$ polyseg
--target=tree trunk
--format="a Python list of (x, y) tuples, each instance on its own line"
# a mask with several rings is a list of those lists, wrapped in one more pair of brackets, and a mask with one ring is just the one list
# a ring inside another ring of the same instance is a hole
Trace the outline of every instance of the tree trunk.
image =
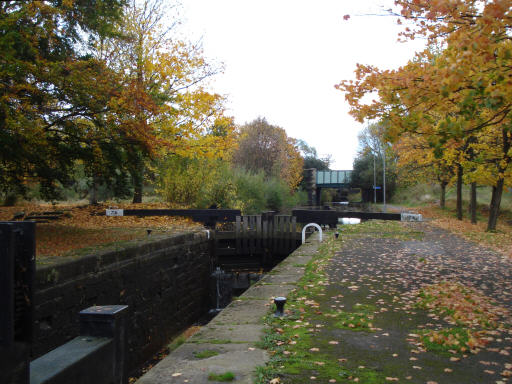
[[(135, 170), (132, 177), (134, 188), (134, 193), (132, 203), (142, 203), (142, 202), (144, 171), (144, 166), (143, 155), (139, 151), (135, 166)], [(143, 95), (145, 91), (144, 80), (144, 73), (143, 64), (144, 58), (143, 54), (144, 40), (144, 36), (139, 33), (139, 39), (136, 51), (137, 59), (137, 80), (136, 84), (137, 90), (137, 95)], [(147, 122), (141, 102), (143, 100), (137, 100), (137, 120), (141, 130), (145, 132), (147, 129)]]
[(142, 183), (139, 183), (134, 185), (134, 193), (132, 203), (142, 203)]
[[(496, 230), (497, 223), (504, 185), (504, 178), (499, 178), (495, 186), (493, 186), (492, 195), (490, 204), (489, 221), (488, 219), (487, 231), (492, 231)], [(502, 149), (503, 153), (503, 157), (504, 165), (501, 161), (498, 166), (498, 174), (503, 174), (508, 166), (512, 161), (512, 157), (508, 154), (512, 146), (512, 136), (506, 129), (502, 129), (503, 148)]]
[(135, 171), (133, 175), (132, 173), (132, 179), (134, 187), (134, 191), (132, 203), (136, 204), (141, 203), (142, 203), (143, 185), (144, 173), (144, 166), (143, 161), (142, 159), (138, 159), (138, 163)]
[(441, 209), (445, 209), (446, 203), (446, 190), (447, 182), (442, 181), (440, 185), (441, 185), (441, 189), (440, 204)]
[(477, 221), (477, 186), (476, 182), (472, 182), (471, 185), (470, 205), (470, 209), (471, 223), (476, 225)]
[(457, 202), (456, 200), (457, 218), (458, 220), (462, 220), (463, 216), (462, 201), (462, 185), (463, 169), (460, 163), (457, 167)]
[(497, 220), (499, 215), (499, 211), (500, 207), (504, 184), (504, 179), (499, 179), (495, 187), (493, 185), (491, 201), (490, 204), (489, 218), (487, 227), (487, 231), (492, 231), (496, 230)]
[(96, 205), (98, 204), (97, 195), (97, 184), (95, 178), (93, 178), (92, 186), (91, 187), (89, 193), (89, 201), (90, 205)]

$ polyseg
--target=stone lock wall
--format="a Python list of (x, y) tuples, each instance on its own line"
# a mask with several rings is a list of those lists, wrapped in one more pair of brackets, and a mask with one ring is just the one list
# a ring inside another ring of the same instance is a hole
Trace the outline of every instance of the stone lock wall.
[(147, 360), (172, 337), (176, 335), (207, 312), (209, 308), (209, 290), (210, 258), (208, 234), (204, 231), (174, 235), (166, 238), (147, 240), (120, 250), (87, 256), (53, 266), (40, 267), (37, 271), (34, 304), (34, 337), (31, 356), (35, 358), (61, 345), (79, 334), (78, 312), (90, 306), (122, 304), (130, 306), (127, 318), (128, 370), (132, 370)]

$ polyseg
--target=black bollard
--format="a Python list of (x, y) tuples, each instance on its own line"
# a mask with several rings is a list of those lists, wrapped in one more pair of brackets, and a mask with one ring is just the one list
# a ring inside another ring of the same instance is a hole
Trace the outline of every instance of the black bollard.
[(284, 306), (286, 302), (286, 298), (284, 297), (277, 297), (274, 300), (275, 305), (276, 303), (276, 312), (274, 313), (274, 317), (281, 317), (285, 315), (284, 312)]

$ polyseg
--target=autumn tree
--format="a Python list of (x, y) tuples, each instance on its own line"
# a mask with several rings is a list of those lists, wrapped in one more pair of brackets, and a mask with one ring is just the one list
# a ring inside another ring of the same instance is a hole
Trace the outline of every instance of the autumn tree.
[[(409, 38), (419, 35), (427, 37), (431, 41), (442, 40), (446, 47), (443, 54), (443, 66), (436, 65), (441, 75), (441, 92), (445, 101), (454, 107), (451, 120), (445, 119), (444, 137), (450, 139), (460, 139), (465, 155), (460, 160), (460, 164), (467, 163), (466, 169), (479, 169), (472, 181), (479, 177), (492, 174), (489, 184), (493, 187), (488, 225), (488, 230), (495, 230), (503, 190), (511, 160), (511, 142), (510, 115), (512, 100), (510, 90), (511, 78), (509, 72), (512, 45), (509, 38), (511, 10), (510, 1), (458, 1), (442, 4), (421, 2), (415, 5), (407, 1), (398, 1), (402, 15), (407, 18), (418, 20), (423, 19), (423, 23), (417, 23), (417, 28), (404, 33), (404, 37)], [(489, 152), (494, 153), (495, 161), (478, 161)], [(491, 141), (481, 140), (485, 137), (494, 137)], [(475, 152), (479, 145), (480, 153)]]
[(303, 160), (297, 147), (297, 143), (295, 139), (288, 137), (284, 129), (270, 124), (265, 119), (260, 117), (240, 128), (238, 144), (233, 154), (232, 162), (237, 166), (242, 167), (248, 171), (256, 173), (262, 171), (268, 176), (274, 176), (279, 177), (284, 180), (291, 190), (295, 190), (302, 178), (302, 170)]
[(55, 198), (57, 183), (69, 183), (71, 170), (75, 161), (82, 154), (84, 145), (87, 141), (87, 130), (81, 121), (94, 119), (105, 111), (109, 96), (112, 92), (111, 73), (102, 63), (91, 57), (92, 47), (101, 38), (112, 35), (115, 23), (120, 18), (123, 0), (73, 1), (64, 2), (51, 0), (43, 2), (26, 2), (4, 1), (0, 3), (0, 47), (2, 54), (0, 65), (0, 187), (5, 192), (25, 193), (28, 180), (39, 180), (43, 197)]
[[(347, 92), (347, 98), (358, 118), (387, 118), (391, 123), (387, 135), (394, 141), (405, 133), (423, 136), (437, 158), (451, 157), (457, 166), (457, 185), (461, 186), (464, 175), (464, 168), (475, 176), (474, 169), (486, 163), (485, 173), (494, 175), (488, 180), (493, 188), (488, 226), (488, 230), (495, 230), (502, 193), (511, 161), (510, 144), (511, 137), (510, 122), (510, 108), (512, 102), (509, 71), (511, 43), (509, 37), (510, 1), (465, 1), (439, 2), (399, 0), (397, 13), (400, 17), (414, 23), (414, 27), (407, 27), (401, 35), (404, 39), (413, 39), (419, 36), (426, 38), (429, 44), (442, 47), (441, 54), (435, 54), (429, 49), (417, 54), (416, 58), (397, 70), (381, 71), (373, 67), (359, 65), (356, 72), (357, 78), (355, 82), (342, 82), (339, 87)], [(475, 152), (482, 139), (483, 131), (495, 138), (497, 161), (474, 162), (481, 158), (481, 154)], [(378, 91), (379, 99), (369, 104), (362, 103), (363, 96)], [(462, 216), (460, 192), (458, 188), (458, 216)], [(480, 168), (480, 174), (485, 170)]]
[(440, 187), (440, 206), (443, 210), (446, 205), (446, 187), (453, 182), (456, 171), (454, 161), (447, 156), (438, 158), (434, 155), (434, 151), (424, 139), (421, 135), (404, 134), (400, 138), (393, 146), (394, 151), (397, 155), (397, 164), (398, 178), (399, 182), (406, 185), (421, 182), (425, 182), (429, 183), (434, 182), (438, 183)]
[[(175, 28), (178, 23), (176, 17), (169, 12), (169, 4), (161, 0), (147, 0), (140, 2), (132, 0), (125, 9), (121, 38), (107, 39), (100, 42), (97, 55), (123, 76), (123, 87), (120, 96), (112, 103), (116, 109), (112, 115), (118, 125), (123, 126), (127, 139), (127, 156), (134, 187), (133, 202), (141, 202), (143, 181), (150, 160), (160, 158), (168, 154), (188, 157), (216, 156), (225, 151), (233, 129), (233, 124), (218, 124), (230, 120), (223, 115), (224, 99), (219, 95), (208, 92), (205, 88), (206, 80), (217, 72), (203, 57), (200, 46), (178, 39)], [(228, 131), (226, 135), (212, 134), (211, 130), (221, 125)]]

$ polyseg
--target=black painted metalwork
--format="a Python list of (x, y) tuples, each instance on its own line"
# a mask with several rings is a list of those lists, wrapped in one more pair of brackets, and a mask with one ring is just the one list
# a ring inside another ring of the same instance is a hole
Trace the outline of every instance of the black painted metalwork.
[(113, 339), (115, 344), (115, 355), (113, 363), (114, 375), (114, 383), (119, 384), (127, 383), (127, 368), (125, 364), (126, 358), (126, 318), (128, 311), (128, 306), (124, 305), (110, 305), (108, 306), (94, 306), (86, 309), (80, 312), (80, 334), (85, 335), (99, 337), (108, 337)]
[(126, 315), (128, 311), (128, 307), (124, 305), (112, 305), (108, 306), (96, 306), (90, 307), (80, 312), (80, 336), (75, 338), (35, 360), (31, 363), (30, 384), (67, 384), (71, 383), (78, 384), (126, 384), (128, 380), (126, 373)]
[(285, 315), (284, 310), (284, 306), (287, 300), (286, 301), (286, 297), (275, 297), (274, 300), (274, 302), (276, 306), (276, 310), (274, 314), (275, 317), (281, 317)]
[(33, 285), (35, 269), (35, 222), (0, 222), (0, 383), (28, 383), (29, 358), (30, 344), (32, 340), (33, 296)]
[(401, 221), (401, 214), (391, 213), (369, 212), (342, 211), (326, 210), (310, 210), (294, 209), (291, 214), (297, 218), (297, 222), (305, 224), (310, 223), (316, 223), (320, 225), (328, 225), (335, 228), (338, 223), (338, 219), (343, 218), (358, 218), (362, 220), (369, 220), (373, 219), (382, 220), (388, 220)]
[(146, 216), (174, 216), (189, 217), (196, 222), (200, 222), (210, 227), (214, 227), (216, 222), (234, 222), (237, 216), (241, 216), (241, 211), (234, 209), (125, 209), (123, 212), (123, 216), (137, 216), (141, 217)]

